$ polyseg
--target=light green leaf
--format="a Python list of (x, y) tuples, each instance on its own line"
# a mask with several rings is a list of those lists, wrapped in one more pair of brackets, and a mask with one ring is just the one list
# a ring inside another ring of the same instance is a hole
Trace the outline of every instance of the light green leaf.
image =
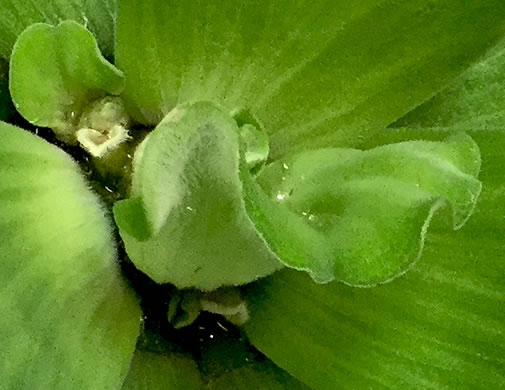
[(404, 126), (413, 127), (452, 127), (459, 130), (482, 130), (505, 129), (505, 42), (501, 42), (490, 54), (487, 58), (471, 67), (468, 71), (464, 73), (463, 77), (430, 100), (417, 108), (393, 124), (392, 127), (400, 127)]
[[(197, 103), (178, 107), (166, 117), (137, 150), (134, 160), (133, 184), (129, 199), (115, 203), (114, 214), (129, 256), (136, 266), (158, 283), (170, 282), (180, 288), (195, 287), (205, 290), (211, 290), (224, 285), (236, 285), (246, 283), (273, 272), (282, 266), (266, 245), (247, 215), (239, 172), (239, 130), (232, 117), (210, 103)], [(140, 215), (142, 223), (138, 225), (135, 221)]]
[(245, 157), (246, 166), (253, 171), (258, 171), (267, 160), (269, 153), (269, 139), (263, 127), (249, 111), (245, 110), (240, 110), (232, 115), (240, 129), (240, 137), (242, 146), (245, 150), (244, 159)]
[[(503, 151), (505, 147), (505, 132), (490, 132), (481, 134), (471, 133), (479, 145), (483, 158), (482, 176), (483, 192), (473, 216), (465, 227), (455, 233), (431, 232), (422, 258), (406, 276), (380, 287), (369, 289), (355, 289), (336, 282), (323, 286), (314, 284), (306, 275), (292, 271), (284, 271), (258, 284), (248, 292), (252, 319), (245, 326), (250, 341), (278, 365), (315, 389), (365, 388), (482, 389), (496, 389), (505, 387), (505, 338), (505, 312), (502, 305), (505, 300), (505, 218), (505, 192), (503, 186)], [(376, 146), (381, 140), (415, 139), (420, 136), (437, 139), (441, 136), (425, 130), (384, 133), (383, 138), (374, 140)]]
[(308, 271), (317, 282), (324, 283), (336, 279), (355, 286), (368, 286), (387, 281), (404, 273), (421, 255), (426, 232), (434, 212), (449, 204), (453, 211), (452, 223), (455, 230), (460, 228), (470, 216), (481, 189), (481, 183), (476, 179), (480, 166), (480, 158), (478, 148), (469, 136), (461, 134), (442, 142), (413, 141), (383, 146), (367, 151), (352, 149), (323, 149), (298, 154), (266, 166), (259, 175), (258, 181), (268, 198), (262, 197), (258, 191), (248, 204), (254, 222), (278, 257), (289, 267)]
[(28, 132), (4, 123), (0, 123), (0, 259), (2, 271), (0, 275), (0, 346), (0, 376), (2, 389), (115, 389), (123, 382), (134, 349), (140, 322), (140, 309), (135, 297), (121, 277), (109, 225), (97, 200), (89, 191), (75, 164), (65, 153)]
[(83, 26), (73, 21), (64, 21), (56, 27), (41, 23), (32, 25), (21, 34), (15, 45), (10, 62), (10, 91), (16, 107), (27, 120), (36, 125), (50, 127), (62, 138), (72, 140), (79, 116), (90, 102), (107, 94), (117, 95), (123, 90), (123, 74), (101, 56), (93, 35)]
[(419, 0), (399, 2), (385, 0), (339, 1), (318, 0), (308, 3), (302, 0), (277, 2), (252, 0), (238, 2), (228, 0), (215, 3), (168, 2), (163, 0), (136, 1), (125, 0), (120, 2), (116, 40), (116, 56), (119, 66), (127, 75), (125, 95), (137, 120), (155, 125), (176, 105), (186, 102), (206, 100), (221, 104), (230, 110), (247, 108), (258, 117), (271, 137), (272, 157), (276, 158), (300, 148), (354, 144), (358, 133), (385, 127), (431, 96), (478, 58), (505, 34), (505, 3), (499, 0), (483, 2), (479, 0), (466, 1), (463, 7), (458, 0), (440, 2)]
[(326, 283), (334, 279), (356, 286), (369, 286), (388, 281), (404, 273), (420, 256), (428, 226), (434, 213), (449, 204), (453, 211), (452, 224), (455, 229), (460, 228), (470, 216), (482, 186), (477, 179), (480, 163), (478, 148), (467, 135), (456, 136), (443, 143), (417, 141), (390, 145), (364, 152), (353, 149), (324, 149), (302, 153), (267, 166), (258, 174), (259, 187), (246, 169), (240, 169), (238, 135), (246, 125), (239, 130), (231, 117), (208, 102), (176, 107), (156, 129), (136, 154), (131, 198), (115, 204), (115, 216), (128, 254), (137, 267), (159, 283), (170, 282), (181, 288), (194, 287), (209, 290), (225, 285), (244, 284), (280, 268), (275, 256), (284, 264), (295, 269), (308, 271), (317, 283)]
[(246, 124), (240, 128), (240, 139), (244, 142), (246, 151), (244, 156), (247, 168), (252, 169), (259, 167), (267, 160), (269, 151), (268, 138), (264, 132), (252, 125)]
[(107, 56), (112, 54), (114, 36), (108, 23), (110, 23), (110, 13), (116, 13), (116, 0), (50, 0), (46, 1), (32, 0), (0, 0), (0, 53), (0, 58), (9, 58), (16, 39), (26, 28), (32, 24), (43, 22), (56, 25), (63, 20), (69, 19), (74, 20), (82, 24), (88, 24), (97, 37), (101, 48)]
[(166, 355), (147, 351), (137, 350), (133, 358), (128, 375), (123, 385), (122, 390), (201, 390), (201, 382), (199, 370), (194, 360), (179, 354), (173, 353)]

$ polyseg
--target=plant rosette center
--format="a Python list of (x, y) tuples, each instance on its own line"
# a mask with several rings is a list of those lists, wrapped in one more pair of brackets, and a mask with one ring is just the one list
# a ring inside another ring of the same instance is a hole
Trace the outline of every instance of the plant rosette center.
[[(477, 178), (480, 165), (479, 150), (469, 136), (460, 134), (441, 142), (413, 141), (383, 146), (369, 150), (322, 148), (298, 153), (277, 161), (269, 161), (270, 146), (267, 132), (250, 110), (230, 110), (208, 101), (176, 105), (153, 129), (137, 130), (143, 125), (134, 121), (121, 97), (126, 80), (124, 74), (101, 55), (93, 36), (86, 28), (73, 21), (65, 21), (55, 27), (45, 24), (35, 24), (24, 31), (16, 42), (11, 60), (10, 84), (13, 100), (20, 113), (35, 125), (50, 126), (58, 138), (70, 146), (77, 144), (88, 153), (105, 189), (115, 186), (107, 178), (115, 178), (123, 192), (113, 206), (113, 215), (129, 261), (157, 283), (205, 292), (248, 284), (286, 267), (307, 272), (317, 284), (337, 280), (353, 286), (369, 287), (387, 282), (405, 273), (421, 254), (426, 232), (433, 216), (440, 208), (451, 210), (450, 222), (455, 229), (461, 227), (470, 215), (480, 192), (480, 183)], [(191, 323), (201, 310), (222, 314), (234, 323), (243, 324), (248, 318), (246, 306), (238, 297), (232, 306), (186, 293), (170, 300), (168, 319), (180, 327)], [(37, 105), (38, 93), (49, 81), (35, 70), (34, 61), (39, 67), (52, 69), (50, 95), (45, 106)], [(121, 162), (128, 159), (130, 164), (126, 170)], [(181, 309), (184, 319), (175, 319)]]
[[(226, 79), (207, 70), (208, 63), (185, 63), (182, 78), (172, 81), (179, 73), (177, 57), (158, 73), (140, 69), (139, 61), (125, 47), (140, 51), (127, 26), (141, 6), (127, 1), (122, 6), (115, 56), (103, 56), (95, 37), (85, 25), (69, 19), (55, 26), (45, 23), (30, 24), (17, 38), (9, 62), (9, 91), (16, 110), (29, 124), (28, 132), (4, 122), (0, 123), (6, 142), (0, 144), (0, 181), (9, 195), (0, 210), (9, 226), (5, 253), (15, 259), (17, 247), (22, 249), (25, 269), (21, 285), (41, 284), (42, 304), (30, 298), (25, 305), (43, 329), (53, 329), (42, 313), (45, 309), (53, 320), (83, 300), (83, 312), (53, 335), (68, 344), (70, 353), (85, 348), (90, 357), (106, 339), (119, 347), (121, 356), (136, 356), (114, 365), (114, 378), (140, 376), (152, 367), (181, 367), (191, 373), (196, 372), (194, 362), (178, 355), (184, 343), (172, 335), (194, 330), (217, 324), (245, 344), (243, 330), (258, 338), (250, 318), (263, 315), (267, 324), (278, 312), (267, 301), (286, 298), (295, 307), (306, 298), (286, 281), (286, 296), (258, 298), (267, 309), (258, 314), (258, 301), (247, 298), (277, 281), (303, 279), (317, 301), (320, 289), (347, 288), (345, 295), (358, 296), (365, 290), (384, 292), (383, 286), (401, 282), (422, 256), (427, 235), (433, 222), (439, 231), (460, 230), (472, 215), (481, 192), (481, 154), (472, 137), (461, 131), (429, 139), (411, 137), (354, 148), (345, 140), (358, 137), (352, 119), (331, 122), (338, 111), (319, 107), (317, 103), (333, 98), (323, 92), (310, 108), (289, 92), (285, 108), (270, 112), (283, 88), (305, 85), (292, 70), (288, 79), (270, 80), (272, 91), (267, 89), (259, 75), (242, 84), (245, 91), (256, 91), (258, 104), (215, 86)], [(158, 64), (166, 60), (159, 49), (167, 38), (152, 31), (154, 43), (145, 50), (146, 61)], [(73, 324), (85, 333), (97, 325), (108, 331), (92, 333), (89, 343), (82, 347), (71, 331)], [(337, 136), (324, 143), (329, 134), (317, 127), (328, 120)], [(313, 137), (300, 128), (300, 120), (306, 117), (307, 127), (316, 126)], [(349, 104), (361, 108), (360, 93), (348, 95)], [(175, 360), (158, 359), (161, 350), (175, 351)], [(379, 84), (370, 84), (369, 97), (378, 95)], [(50, 129), (49, 136), (36, 137), (40, 128)], [(273, 72), (284, 63), (260, 66)], [(11, 347), (9, 359), (24, 359)], [(341, 106), (342, 119), (355, 109)], [(293, 138), (281, 134), (279, 129), (293, 129)], [(8, 274), (13, 281), (18, 273), (13, 265)], [(314, 321), (328, 314), (314, 310)], [(380, 114), (379, 109), (363, 114), (365, 118)], [(69, 365), (62, 353), (57, 364)], [(70, 368), (84, 374), (90, 367)], [(313, 117), (318, 109), (325, 120)], [(327, 68), (317, 69), (317, 74), (327, 74)], [(381, 124), (388, 125), (392, 118), (383, 118)], [(393, 116), (394, 107), (382, 110)], [(169, 6), (159, 3), (160, 13)], [(25, 191), (22, 183), (29, 183), (30, 191)], [(54, 240), (62, 232), (66, 239)], [(342, 78), (347, 71), (336, 69)], [(27, 340), (13, 340), (27, 346)], [(99, 389), (103, 378), (95, 379)], [(214, 26), (201, 23), (204, 30)]]

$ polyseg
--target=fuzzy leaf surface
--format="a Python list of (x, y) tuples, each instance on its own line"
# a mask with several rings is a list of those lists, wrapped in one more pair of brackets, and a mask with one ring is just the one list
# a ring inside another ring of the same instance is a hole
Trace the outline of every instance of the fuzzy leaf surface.
[(140, 324), (140, 308), (136, 298), (121, 276), (110, 227), (100, 203), (87, 187), (74, 161), (65, 153), (36, 136), (16, 127), (0, 122), (0, 250), (0, 311), (0, 342), (2, 349), (0, 356), (0, 375), (3, 389), (114, 389), (120, 386), (126, 374), (135, 346)]

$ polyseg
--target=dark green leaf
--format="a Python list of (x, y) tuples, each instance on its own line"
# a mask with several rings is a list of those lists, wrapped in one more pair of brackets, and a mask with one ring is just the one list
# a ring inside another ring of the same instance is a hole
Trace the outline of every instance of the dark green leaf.
[(117, 0), (87, 0), (85, 6), (85, 13), (87, 22), (86, 27), (94, 34), (97, 39), (98, 45), (106, 57), (112, 56), (114, 52), (114, 38), (117, 13)]
[(1, 389), (117, 389), (125, 377), (138, 334), (140, 321), (140, 309), (135, 297), (121, 277), (109, 225), (95, 196), (90, 193), (76, 165), (65, 153), (28, 132), (0, 122), (0, 261), (1, 265), (0, 288), (0, 367)]
[(8, 77), (7, 72), (8, 66), (6, 62), (0, 59), (0, 121), (7, 121), (11, 115), (14, 108), (11, 101), (8, 84)]
[(273, 365), (264, 362), (263, 364), (259, 363), (247, 365), (239, 368), (231, 369), (209, 383), (202, 389), (207, 390), (249, 390), (253, 389), (278, 390), (311, 390), (299, 382), (295, 379), (286, 374), (283, 375), (277, 372), (282, 371), (272, 367)]
[(201, 385), (200, 373), (195, 361), (182, 355), (174, 353), (167, 355), (147, 351), (137, 350), (133, 358), (128, 375), (123, 385), (122, 390), (201, 390)]
[(254, 389), (269, 390), (310, 390), (306, 386), (275, 365), (259, 353), (240, 337), (232, 336), (233, 332), (226, 330), (203, 344), (201, 349), (199, 365), (204, 376), (205, 390), (250, 390)]

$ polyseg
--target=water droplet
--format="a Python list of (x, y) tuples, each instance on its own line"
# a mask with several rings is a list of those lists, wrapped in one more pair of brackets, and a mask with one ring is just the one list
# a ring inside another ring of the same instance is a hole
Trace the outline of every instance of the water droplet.
[(289, 169), (289, 166), (285, 163), (283, 163), (283, 167), (285, 170)]
[(280, 193), (279, 193), (276, 195), (276, 199), (280, 201), (284, 200), (285, 199), (285, 195)]
[(186, 209), (189, 211), (194, 211), (194, 209), (190, 206), (186, 206)]

